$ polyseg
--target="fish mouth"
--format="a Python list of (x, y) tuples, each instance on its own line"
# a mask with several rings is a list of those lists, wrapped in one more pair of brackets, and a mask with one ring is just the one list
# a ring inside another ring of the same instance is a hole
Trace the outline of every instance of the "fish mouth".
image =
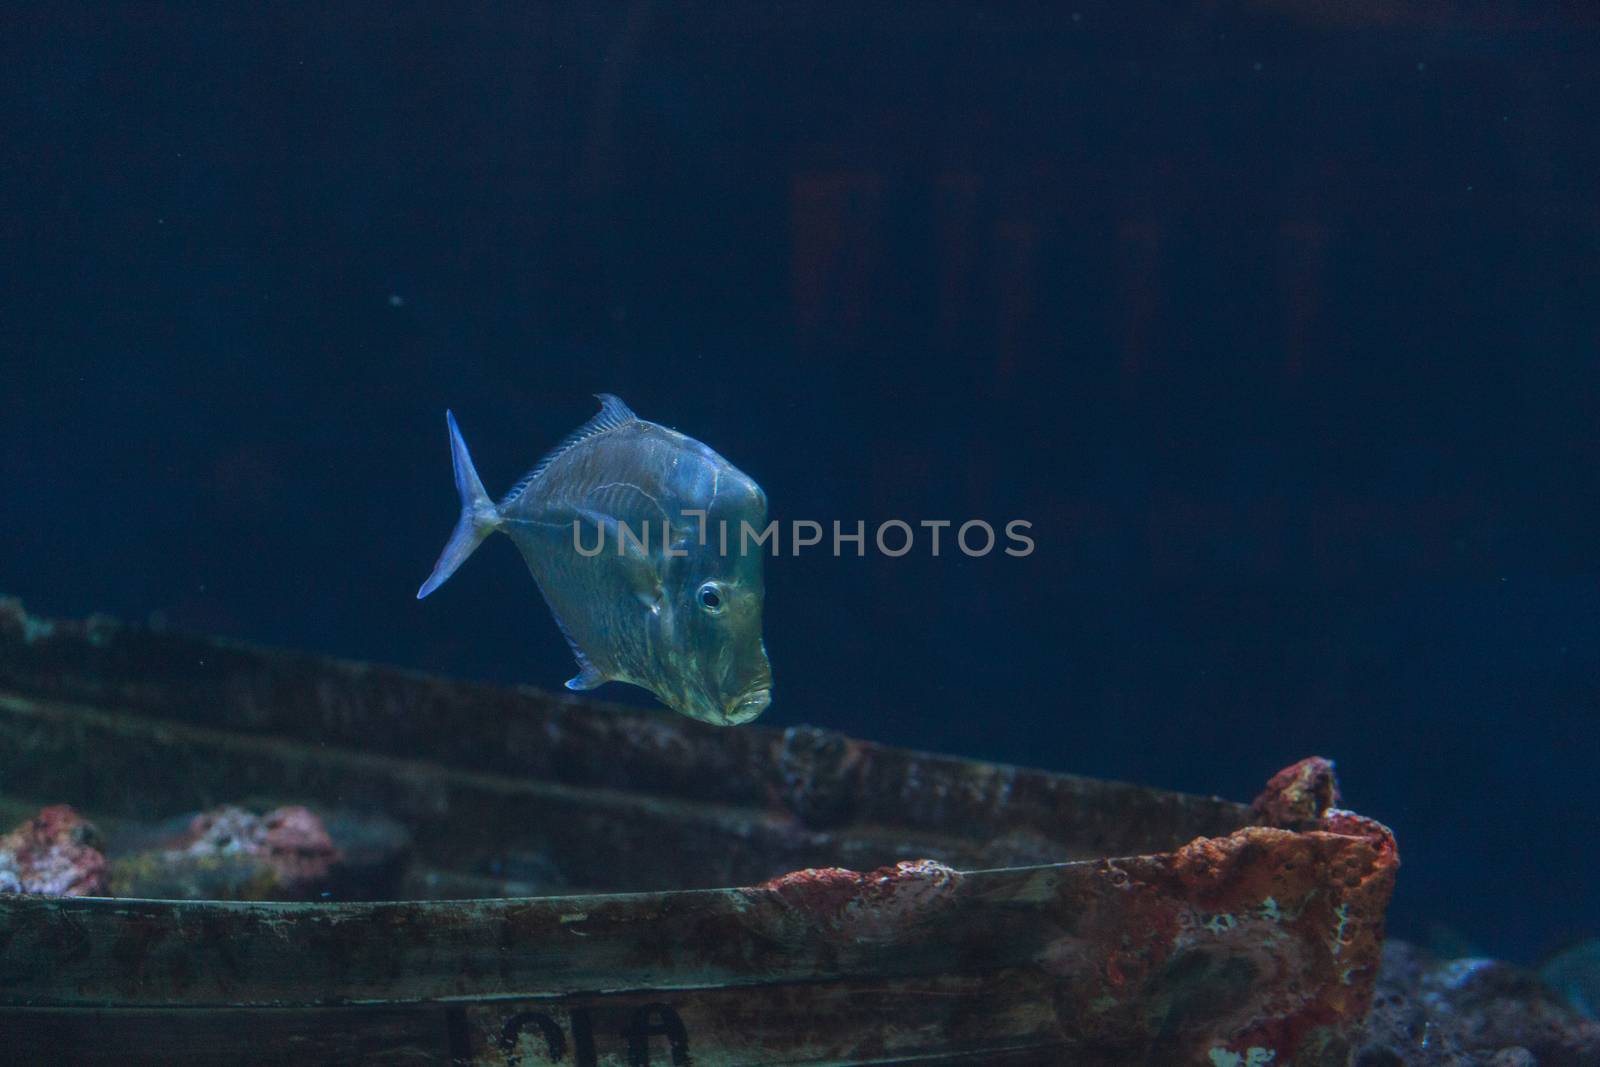
[(730, 724), (742, 724), (759, 716), (771, 703), (771, 688), (763, 687), (748, 692), (732, 701), (724, 713), (725, 720)]

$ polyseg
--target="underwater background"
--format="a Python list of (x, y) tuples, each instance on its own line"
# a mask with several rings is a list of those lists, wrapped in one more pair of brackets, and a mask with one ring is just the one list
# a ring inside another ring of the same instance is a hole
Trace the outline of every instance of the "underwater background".
[[(109, 614), (483, 679), (558, 688), (571, 657), (510, 543), (496, 539), (426, 604), (413, 600), (455, 513), (442, 411), (456, 411), (491, 494), (502, 491), (609, 393), (713, 446), (763, 485), (778, 520), (1030, 520), (1033, 555), (784, 556), (767, 562), (766, 639), (777, 685), (762, 727), (809, 723), (884, 742), (1249, 800), (1272, 771), (1313, 752), (1335, 758), (1351, 805), (1395, 828), (1404, 858), (1390, 930), (1530, 962), (1600, 928), (1594, 780), (1600, 727), (1600, 16), (1589, 6), (1418, 3), (686, 5), (283, 6), (9, 5), (0, 37), (0, 451), (6, 500), (0, 587), (43, 614)], [(645, 693), (612, 685), (600, 697), (649, 704)]]

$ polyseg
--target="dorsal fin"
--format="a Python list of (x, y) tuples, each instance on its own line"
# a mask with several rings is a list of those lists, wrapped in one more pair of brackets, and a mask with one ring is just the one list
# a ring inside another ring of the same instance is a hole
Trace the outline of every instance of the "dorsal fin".
[(637, 416), (620, 398), (612, 394), (595, 394), (602, 404), (601, 411), (564, 439), (548, 453), (508, 491), (497, 507), (509, 507), (533, 484), (556, 459), (585, 440), (619, 427), (637, 421)]

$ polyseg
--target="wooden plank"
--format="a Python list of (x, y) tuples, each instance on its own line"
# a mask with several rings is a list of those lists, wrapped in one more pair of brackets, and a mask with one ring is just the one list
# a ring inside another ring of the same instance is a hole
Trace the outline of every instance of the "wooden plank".
[[(806, 984), (583, 996), (547, 1000), (428, 1004), (405, 1008), (154, 1010), (0, 1009), (0, 1019), (9, 1047), (40, 1063), (177, 1065), (227, 1063), (302, 1065), (324, 1063), (401, 1064), (444, 1063), (508, 1067), (692, 1064), (696, 1067), (761, 1067), (780, 1064), (1058, 1063), (1079, 1044), (1062, 1033), (1037, 975), (999, 972), (975, 978), (924, 978), (827, 985)], [(1103, 1054), (1079, 1063), (1117, 1063)]]
[(1176, 854), (965, 874), (925, 866), (852, 877), (800, 874), (761, 888), (514, 900), (350, 904), (180, 903), (110, 899), (0, 898), (0, 1003), (22, 1006), (214, 1007), (406, 1003), (426, 1000), (551, 997), (604, 989), (662, 990), (926, 975), (965, 975), (1036, 966), (1063, 989), (1101, 989), (1111, 1002), (1138, 1003), (1147, 982), (1172, 965), (1171, 981), (1185, 986), (1197, 972), (1174, 961), (1200, 950), (1201, 974), (1237, 955), (1242, 966), (1217, 988), (1240, 999), (1261, 974), (1299, 990), (1321, 990), (1342, 1004), (1370, 986), (1393, 867), (1376, 844), (1358, 836), (1253, 829)]
[(1014, 855), (1030, 854), (1039, 862), (1082, 856), (1160, 851), (1199, 836), (1225, 834), (1249, 819), (1245, 807), (1227, 801), (879, 746), (816, 729), (714, 728), (665, 712), (640, 712), (581, 697), (470, 684), (399, 670), (115, 623), (111, 620), (55, 621), (30, 618), (16, 601), (0, 599), (0, 691), (226, 731), (241, 737), (274, 737), (428, 762), (466, 771), (765, 810), (778, 808), (807, 830), (874, 825), (976, 841), (1007, 840)]
[(412, 1009), (146, 1010), (0, 1008), (0, 1029), (6, 1036), (0, 1062), (22, 1065), (70, 1064), (85, 1067), (200, 1067), (206, 1065), (297, 1067), (332, 1064), (401, 1067), (451, 1063), (446, 1012), (442, 1007), (426, 1013)]
[[(311, 905), (0, 897), (0, 937), (6, 965), (0, 973), (0, 1003), (67, 1006), (264, 1006), (411, 1002), (437, 999), (553, 996), (604, 988), (661, 989), (819, 980), (841, 977), (944, 973), (951, 967), (951, 946), (939, 929), (911, 921), (894, 935), (861, 941), (817, 934), (812, 919), (763, 890), (712, 890), (675, 893), (476, 901)], [(1066, 869), (966, 876), (973, 886), (948, 916), (960, 924), (966, 968), (992, 970), (1035, 953), (1042, 903), (1056, 897), (1037, 882), (1088, 874)]]

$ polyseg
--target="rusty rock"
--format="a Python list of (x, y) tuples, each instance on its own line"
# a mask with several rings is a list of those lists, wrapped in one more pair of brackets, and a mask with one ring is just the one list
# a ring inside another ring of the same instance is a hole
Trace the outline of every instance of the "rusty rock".
[(1365, 838), (1381, 851), (1394, 866), (1399, 865), (1398, 852), (1393, 834), (1386, 826), (1376, 820), (1345, 809), (1331, 808), (1325, 811), (1317, 829), (1341, 835)]
[(68, 805), (55, 805), (43, 809), (34, 817), (0, 838), (0, 892), (24, 893), (54, 896), (103, 896), (106, 888), (106, 860), (100, 849), (100, 834)]
[(1323, 814), (1339, 802), (1340, 796), (1333, 761), (1322, 757), (1312, 756), (1293, 764), (1274, 775), (1252, 804), (1252, 810), (1260, 824), (1294, 830), (1317, 829)]
[[(1079, 904), (1073, 929), (1050, 945), (1039, 962), (1062, 980), (1067, 999), (1060, 1011), (1082, 1021), (1091, 1037), (1109, 1042), (1149, 1028), (1153, 1011), (1167, 1021), (1155, 1029), (1176, 1034), (1196, 1026), (1215, 1063), (1243, 1064), (1281, 1061), (1292, 1053), (1296, 1063), (1337, 1060), (1369, 1005), (1383, 940), (1383, 918), (1397, 862), (1390, 841), (1319, 831), (1300, 833), (1270, 827), (1246, 827), (1226, 837), (1198, 839), (1171, 854), (1101, 862), (1101, 890)], [(1178, 1054), (1179, 1044), (1152, 1047), (1152, 1063)]]

